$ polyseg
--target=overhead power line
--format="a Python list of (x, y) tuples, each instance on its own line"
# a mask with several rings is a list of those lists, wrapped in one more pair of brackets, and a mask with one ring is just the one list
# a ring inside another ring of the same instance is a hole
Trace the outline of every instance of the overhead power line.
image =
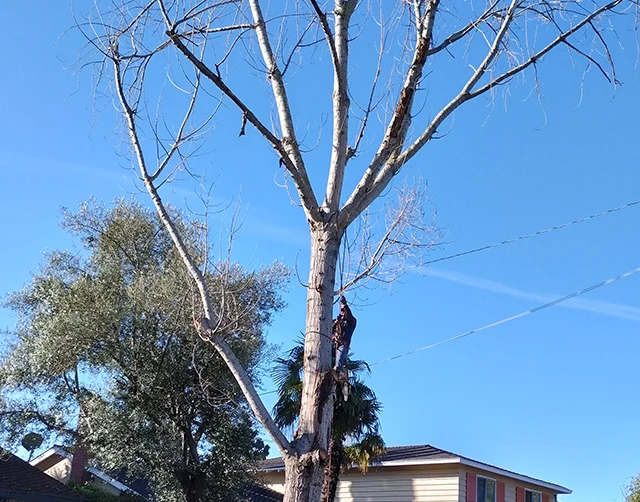
[[(435, 347), (473, 334), (484, 330), (519, 318), (555, 305), (598, 288), (634, 274), (640, 271), (640, 267), (631, 271), (625, 273), (603, 282), (584, 289), (522, 313), (442, 341), (429, 345), (370, 364), (370, 366), (380, 364)], [(439, 258), (427, 261), (421, 264), (424, 266), (472, 254), (489, 249), (516, 242), (564, 228), (635, 206), (640, 204), (640, 200), (638, 200), (603, 211), (562, 224), (551, 227), (510, 239)], [(263, 396), (278, 392), (277, 389), (261, 393), (258, 395)]]
[[(621, 274), (554, 300), (517, 314), (483, 326), (452, 337), (387, 358), (368, 364), (371, 366), (382, 364), (388, 362), (443, 345), (497, 326), (521, 318), (567, 301), (574, 298), (618, 281), (640, 272), (640, 266)], [(258, 394), (261, 396), (272, 394), (278, 392), (278, 389)]]
[(552, 301), (538, 306), (520, 313), (455, 336), (400, 354), (371, 363), (370, 366), (381, 364), (426, 350), (466, 337), (485, 330), (532, 314), (561, 303), (594, 290), (613, 283), (637, 273), (640, 272), (640, 267), (638, 267), (606, 280)]
[(424, 262), (420, 265), (424, 266), (444, 261), (463, 256), (472, 254), (489, 249), (512, 243), (547, 233), (564, 228), (593, 219), (609, 214), (640, 204), (640, 200), (638, 200), (613, 208), (562, 224), (510, 239), (458, 253)]

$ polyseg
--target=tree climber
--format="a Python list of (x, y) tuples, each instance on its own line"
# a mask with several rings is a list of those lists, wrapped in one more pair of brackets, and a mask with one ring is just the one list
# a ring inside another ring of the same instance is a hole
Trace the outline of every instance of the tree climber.
[(344, 296), (340, 296), (340, 312), (333, 323), (333, 334), (332, 338), (336, 348), (335, 357), (335, 363), (334, 370), (338, 370), (343, 367), (345, 361), (348, 354), (353, 333), (356, 327), (357, 321), (350, 309)]

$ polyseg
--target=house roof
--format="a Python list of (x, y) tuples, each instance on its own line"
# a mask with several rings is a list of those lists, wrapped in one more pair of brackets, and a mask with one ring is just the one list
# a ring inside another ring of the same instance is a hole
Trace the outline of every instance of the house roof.
[(0, 451), (0, 499), (8, 499), (32, 502), (74, 502), (84, 500), (75, 491), (19, 458), (7, 452)]
[(263, 486), (252, 484), (250, 485), (246, 485), (241, 491), (247, 502), (283, 502), (283, 495), (280, 493)]
[[(527, 483), (543, 487), (560, 494), (569, 494), (573, 492), (566, 487), (514, 472), (447, 451), (430, 445), (413, 445), (407, 446), (386, 447), (386, 454), (378, 458), (373, 465), (382, 467), (438, 464), (459, 464), (480, 469), (496, 474), (508, 477)], [(260, 465), (260, 469), (264, 471), (276, 471), (284, 469), (284, 462), (281, 457), (264, 460)]]
[[(141, 496), (146, 499), (150, 498), (152, 494), (149, 482), (145, 479), (134, 479), (127, 477), (123, 471), (110, 475), (94, 467), (87, 467), (86, 470), (106, 483), (121, 491), (128, 491)], [(242, 492), (247, 502), (282, 502), (283, 498), (282, 494), (257, 484), (251, 484), (242, 488)], [(57, 444), (31, 461), (31, 465), (35, 466), (53, 456), (57, 456), (61, 458), (65, 458), (71, 461), (73, 456)]]
[[(124, 472), (119, 472), (113, 475), (104, 472), (95, 467), (87, 466), (86, 470), (104, 482), (112, 486), (121, 492), (128, 492), (145, 498), (149, 498), (151, 494), (149, 483), (143, 479), (131, 479), (127, 477)], [(61, 447), (56, 445), (41, 454), (30, 462), (31, 466), (35, 466), (54, 455), (67, 459), (71, 461), (74, 457)]]

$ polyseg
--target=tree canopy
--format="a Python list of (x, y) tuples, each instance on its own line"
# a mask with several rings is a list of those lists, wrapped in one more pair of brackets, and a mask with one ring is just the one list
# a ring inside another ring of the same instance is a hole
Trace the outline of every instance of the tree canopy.
[(625, 502), (640, 502), (640, 474), (630, 480), (628, 484), (625, 489)]
[[(48, 445), (58, 441), (69, 448), (82, 441), (103, 469), (148, 477), (159, 500), (233, 500), (239, 486), (248, 481), (247, 467), (266, 456), (268, 449), (260, 439), (239, 388), (222, 359), (198, 338), (197, 326), (200, 321), (197, 293), (167, 232), (153, 212), (130, 200), (119, 200), (110, 209), (94, 202), (85, 203), (77, 213), (64, 212), (63, 227), (83, 244), (77, 251), (54, 251), (48, 254), (43, 267), (23, 290), (12, 295), (7, 303), (20, 315), (15, 334), (1, 361), (0, 440), (15, 445), (28, 432), (41, 433)], [(198, 260), (210, 289), (220, 306), (219, 329), (253, 379), (258, 376), (266, 353), (265, 329), (284, 304), (280, 295), (289, 273), (279, 262), (251, 273), (232, 263), (213, 260), (200, 222), (173, 211), (188, 250)]]

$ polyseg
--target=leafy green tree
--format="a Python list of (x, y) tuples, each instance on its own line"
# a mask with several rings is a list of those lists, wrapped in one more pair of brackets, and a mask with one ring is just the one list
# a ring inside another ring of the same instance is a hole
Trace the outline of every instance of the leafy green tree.
[(77, 485), (72, 482), (70, 486), (88, 502), (143, 502), (146, 500), (139, 496), (124, 492), (117, 495), (113, 494), (102, 489), (89, 484), (85, 484), (81, 486)]
[[(133, 202), (121, 200), (109, 210), (93, 202), (83, 205), (78, 213), (65, 213), (63, 227), (80, 240), (83, 247), (76, 252), (51, 252), (43, 268), (22, 291), (12, 295), (7, 302), (19, 315), (15, 336), (0, 363), (0, 439), (14, 445), (27, 432), (40, 433), (49, 444), (57, 440), (69, 447), (82, 441), (104, 469), (147, 476), (159, 501), (234, 501), (239, 486), (248, 481), (247, 467), (266, 456), (268, 449), (261, 441), (238, 386), (223, 360), (198, 335), (199, 314), (197, 293), (168, 234), (154, 213)], [(258, 376), (266, 351), (264, 329), (283, 305), (280, 294), (289, 272), (279, 264), (251, 273), (232, 263), (213, 261), (200, 223), (174, 212), (188, 251), (203, 269), (210, 291), (216, 295), (218, 329), (253, 379)]]
[[(325, 469), (323, 496), (324, 501), (331, 502), (335, 500), (337, 486), (341, 472), (353, 464), (357, 465), (364, 473), (373, 459), (385, 453), (385, 445), (380, 432), (379, 414), (382, 408), (374, 393), (360, 377), (364, 373), (369, 373), (369, 367), (364, 361), (347, 359), (345, 365), (349, 375), (348, 379), (349, 393), (346, 401), (340, 398), (334, 401), (332, 438), (329, 447), (329, 460)], [(278, 388), (279, 399), (274, 407), (273, 413), (277, 424), (284, 428), (293, 429), (297, 422), (302, 394), (302, 379), (304, 360), (304, 345), (301, 339), (294, 348), (290, 350), (286, 357), (277, 359), (274, 375)]]
[(635, 476), (637, 477), (632, 478), (628, 485), (626, 486), (625, 491), (625, 502), (640, 502), (640, 475)]

